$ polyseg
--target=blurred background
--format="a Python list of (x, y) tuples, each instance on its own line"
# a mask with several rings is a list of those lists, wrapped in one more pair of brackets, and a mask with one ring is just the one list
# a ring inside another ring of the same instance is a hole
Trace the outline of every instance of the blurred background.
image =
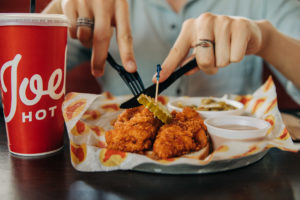
[[(0, 12), (11, 12), (9, 13), (18, 12), (22, 12), (22, 13), (31, 11), (30, 10), (30, 0), (0, 0)], [(41, 12), (51, 0), (36, 0), (36, 12)]]
[[(90, 62), (85, 62), (67, 72), (67, 76), (66, 89), (67, 92), (78, 92), (93, 93), (98, 94), (102, 92), (101, 87), (94, 77), (90, 73)], [(30, 12), (30, 0), (0, 0), (0, 13), (25, 13)], [(287, 94), (279, 82), (277, 81), (275, 76), (273, 74), (273, 78), (277, 89), (278, 99), (278, 104), (280, 111), (296, 110), (294, 109), (300, 110), (300, 106), (291, 99)], [(47, 5), (51, 0), (36, 0), (36, 12), (41, 12)], [(266, 63), (262, 63), (264, 66), (264, 70), (262, 78), (263, 81), (267, 79), (269, 75), (272, 75), (271, 71), (268, 68)]]

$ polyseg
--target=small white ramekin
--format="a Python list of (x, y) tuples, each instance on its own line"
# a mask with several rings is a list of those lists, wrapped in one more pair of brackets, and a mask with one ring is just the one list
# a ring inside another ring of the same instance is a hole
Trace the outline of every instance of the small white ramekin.
[[(214, 148), (216, 148), (228, 141), (233, 140), (247, 141), (263, 139), (266, 135), (268, 131), (271, 126), (267, 121), (260, 119), (252, 117), (244, 116), (233, 116), (227, 115), (229, 116), (223, 116), (208, 118), (204, 122), (207, 127), (208, 132), (212, 140)], [(227, 125), (238, 126), (252, 127), (256, 130), (244, 128), (246, 130), (236, 130), (229, 128), (220, 128), (220, 127), (229, 126)]]

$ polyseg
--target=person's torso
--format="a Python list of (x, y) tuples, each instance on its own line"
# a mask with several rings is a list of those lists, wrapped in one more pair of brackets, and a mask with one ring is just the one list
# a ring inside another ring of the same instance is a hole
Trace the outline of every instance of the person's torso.
[[(195, 18), (206, 12), (210, 12), (215, 14), (235, 16), (243, 16), (254, 20), (264, 18), (265, 1), (259, 0), (190, 0), (179, 13), (175, 13), (165, 1), (159, 0), (129, 0), (130, 17), (131, 23), (135, 57), (137, 62), (139, 72), (146, 87), (150, 86), (153, 74), (155, 73), (156, 65), (163, 62), (176, 39), (180, 31), (182, 23), (189, 18)], [(239, 63), (235, 63), (225, 68), (220, 69), (216, 75), (208, 75), (200, 71), (193, 75), (189, 76), (184, 76), (170, 87), (162, 94), (174, 96), (178, 95), (201, 96), (221, 96), (228, 93), (233, 94), (246, 94), (254, 91), (261, 83), (262, 60), (258, 57), (254, 56), (247, 56)], [(115, 95), (131, 94), (129, 90), (123, 83), (121, 79), (118, 75), (112, 68), (107, 66), (105, 69), (105, 75), (101, 80), (104, 90), (110, 91)], [(112, 55), (121, 63), (115, 36), (113, 36), (109, 50)]]

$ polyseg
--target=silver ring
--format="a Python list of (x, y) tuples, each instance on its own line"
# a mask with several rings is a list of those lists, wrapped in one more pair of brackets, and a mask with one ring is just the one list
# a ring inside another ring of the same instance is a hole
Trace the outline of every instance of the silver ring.
[(94, 24), (94, 20), (89, 18), (84, 18), (84, 17), (82, 18), (78, 18), (76, 22), (76, 25), (79, 26), (87, 26), (93, 28)]
[(201, 41), (194, 46), (197, 47), (201, 47), (205, 48), (214, 47), (214, 42), (211, 40), (205, 39), (201, 39), (198, 41)]

